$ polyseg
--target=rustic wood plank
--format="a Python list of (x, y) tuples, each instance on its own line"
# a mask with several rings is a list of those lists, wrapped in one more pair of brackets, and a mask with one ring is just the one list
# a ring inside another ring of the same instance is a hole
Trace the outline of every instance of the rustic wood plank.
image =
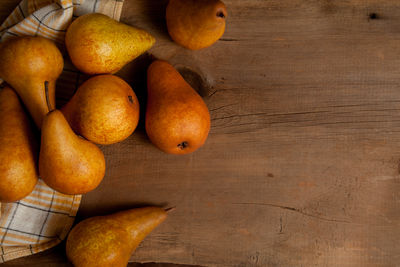
[[(144, 262), (154, 261), (211, 266), (396, 266), (400, 261), (400, 229), (400, 176), (399, 172), (400, 152), (400, 70), (400, 30), (400, 2), (393, 0), (384, 1), (374, 0), (294, 0), (290, 1), (226, 0), (229, 14), (227, 30), (223, 38), (212, 47), (199, 51), (188, 51), (172, 43), (166, 31), (164, 20), (165, 0), (138, 0), (125, 2), (121, 21), (147, 29), (157, 37), (157, 42), (149, 53), (173, 63), (204, 98), (211, 111), (212, 129), (206, 145), (194, 154), (179, 157), (163, 154), (151, 145), (145, 134), (142, 118), (137, 131), (123, 143), (102, 147), (107, 159), (106, 178), (97, 190), (84, 196), (78, 220), (127, 208), (151, 204), (177, 207), (167, 220), (144, 241), (133, 256), (131, 261)], [(118, 73), (132, 85), (144, 110), (146, 97), (145, 86), (145, 69), (152, 57), (144, 55)], [(62, 252), (49, 252), (50, 263), (67, 266)], [(45, 256), (26, 257), (25, 265), (29, 261), (43, 265)]]
[[(142, 129), (125, 142), (104, 150), (110, 154), (108, 179), (97, 193), (89, 194), (85, 199), (81, 214), (90, 214), (97, 206), (110, 204), (109, 209), (135, 200), (177, 206), (176, 212), (143, 245), (134, 256), (133, 260), (144, 261), (156, 258), (161, 261), (222, 266), (310, 266), (314, 265), (367, 266), (392, 266), (399, 262), (399, 183), (399, 74), (398, 29), (400, 5), (397, 1), (299, 1), (225, 1), (229, 9), (227, 32), (219, 43), (210, 48), (194, 52), (183, 49), (171, 43), (164, 26), (164, 9), (166, 1), (142, 1), (128, 2), (122, 20), (147, 29), (158, 37), (156, 46), (150, 51), (156, 56), (170, 61), (178, 67), (187, 67), (206, 81), (196, 83), (210, 108), (212, 116), (212, 131), (206, 146), (195, 154), (179, 158), (160, 154), (147, 143)], [(122, 190), (127, 180), (131, 180), (132, 190)], [(130, 83), (139, 85), (136, 90), (145, 90), (133, 77)], [(126, 71), (122, 76), (129, 79), (131, 71)], [(116, 198), (111, 187), (120, 192)]]

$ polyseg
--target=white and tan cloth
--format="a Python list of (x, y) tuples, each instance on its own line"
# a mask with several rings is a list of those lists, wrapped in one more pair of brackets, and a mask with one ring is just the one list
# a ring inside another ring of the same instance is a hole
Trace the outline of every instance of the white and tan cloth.
[[(0, 230), (0, 263), (6, 261), (37, 253), (57, 245), (66, 237), (72, 225), (80, 204), (81, 199), (80, 195), (71, 196), (58, 193), (47, 186), (43, 181), (39, 180), (35, 190), (28, 196), (22, 200), (12, 203), (1, 203)], [(1, 41), (14, 36), (35, 35), (42, 36), (54, 40), (62, 46), (64, 42), (64, 36), (67, 28), (74, 18), (87, 13), (97, 12), (105, 14), (119, 21), (122, 8), (123, 0), (23, 0), (19, 4), (0, 27), (0, 33)], [(63, 73), (60, 78), (60, 86), (76, 85), (80, 75), (71, 65), (66, 63)]]

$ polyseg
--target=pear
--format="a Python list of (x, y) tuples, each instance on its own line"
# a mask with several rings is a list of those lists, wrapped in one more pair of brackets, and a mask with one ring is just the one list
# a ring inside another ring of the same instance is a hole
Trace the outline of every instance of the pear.
[(210, 117), (208, 109), (202, 98), (197, 93), (167, 61), (156, 60), (148, 67), (147, 78), (148, 95), (145, 121), (146, 131), (151, 142), (164, 152), (174, 154), (186, 154), (195, 151), (205, 143), (210, 129)]
[(225, 22), (227, 15), (225, 4), (219, 0), (170, 0), (166, 10), (166, 19), (168, 31), (172, 39), (177, 43), (186, 48), (194, 50), (201, 49), (210, 46), (218, 40), (223, 34), (225, 30)]
[(139, 118), (139, 102), (132, 88), (122, 79), (113, 75), (98, 75), (89, 79), (82, 84), (68, 103), (62, 108), (62, 112), (74, 131), (78, 134), (95, 143), (104, 145), (119, 142), (127, 138), (133, 133), (137, 126)]
[(45, 95), (44, 85), (46, 81), (48, 85), (51, 105), (55, 106), (55, 84), (58, 77), (61, 73), (64, 65), (62, 54), (56, 46), (53, 41), (42, 37), (33, 37), (27, 36), (25, 37), (17, 37), (7, 40), (0, 44), (0, 77), (10, 84), (20, 97), (22, 101), (25, 105), (33, 118), (38, 128), (41, 128), (42, 119), (48, 112)]
[(114, 73), (121, 69), (126, 64), (134, 59), (149, 49), (155, 43), (155, 38), (145, 31), (119, 22), (105, 15), (96, 13), (91, 13), (78, 17), (68, 28), (66, 34), (65, 41), (68, 52), (72, 62), (80, 70), (88, 74), (103, 74)]
[(94, 144), (76, 135), (71, 128), (61, 111), (52, 109), (49, 105), (50, 112), (44, 117), (41, 132), (41, 143), (39, 159), (39, 174), (43, 181), (51, 188), (65, 194), (84, 194), (94, 189), (99, 185), (103, 178), (105, 173), (105, 160), (102, 151)]
[(38, 180), (37, 162), (38, 144), (35, 138), (33, 130), (33, 126), (16, 93), (10, 87), (5, 87), (0, 92), (0, 183), (0, 202), (11, 202), (19, 200), (31, 193), (35, 186)]
[(126, 267), (131, 255), (145, 237), (157, 226), (166, 219), (167, 215), (164, 209), (157, 207), (145, 207), (143, 208), (132, 209), (115, 213), (110, 215), (94, 217), (84, 220), (76, 225), (71, 231), (66, 242), (66, 253), (69, 260), (77, 267), (95, 267), (99, 266), (106, 267)]

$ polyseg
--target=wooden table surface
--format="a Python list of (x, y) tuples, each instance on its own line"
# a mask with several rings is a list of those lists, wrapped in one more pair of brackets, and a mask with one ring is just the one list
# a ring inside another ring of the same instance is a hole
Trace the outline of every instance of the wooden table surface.
[[(164, 19), (166, 0), (126, 0), (121, 18), (123, 22), (146, 29), (157, 37), (157, 43), (149, 52), (155, 56), (170, 61), (201, 94), (210, 109), (213, 126), (205, 146), (191, 155), (177, 156), (163, 154), (150, 143), (144, 131), (143, 116), (136, 132), (122, 143), (102, 147), (107, 160), (106, 177), (98, 189), (84, 196), (77, 220), (122, 209), (150, 204), (177, 207), (167, 220), (146, 239), (130, 259), (135, 262), (162, 262), (211, 266), (399, 266), (400, 260), (400, 2), (395, 0), (289, 0), (225, 0), (229, 15), (225, 34), (214, 46), (200, 51), (189, 51), (174, 44), (168, 36)], [(151, 57), (145, 54), (118, 73), (132, 85), (144, 109), (146, 96), (145, 73)], [(62, 245), (50, 251), (4, 264), (4, 266), (68, 266)], [(20, 0), (3, 0), (0, 10), (2, 21)]]

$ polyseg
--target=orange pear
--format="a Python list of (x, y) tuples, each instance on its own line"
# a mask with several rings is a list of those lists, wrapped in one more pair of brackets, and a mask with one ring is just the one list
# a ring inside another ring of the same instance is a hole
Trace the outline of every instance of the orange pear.
[(7, 40), (0, 44), (0, 77), (13, 87), (30, 113), (38, 127), (41, 128), (42, 119), (49, 111), (47, 107), (44, 87), (47, 82), (48, 86), (51, 106), (55, 106), (55, 86), (57, 78), (61, 73), (64, 65), (62, 54), (56, 46), (53, 41), (42, 37), (35, 37), (28, 36), (24, 37), (17, 37)]
[(201, 49), (209, 46), (216, 42), (223, 34), (225, 30), (225, 22), (227, 15), (225, 4), (219, 0), (170, 0), (166, 10), (166, 19), (168, 31), (173, 40), (184, 47), (194, 50)]
[(6, 87), (0, 90), (0, 181), (0, 202), (11, 202), (19, 200), (31, 193), (35, 186), (38, 179), (37, 162), (38, 144), (33, 133), (33, 125), (25, 111), (16, 93), (10, 87)]
[(122, 141), (131, 135), (137, 126), (139, 118), (139, 103), (137, 98), (131, 87), (125, 81), (118, 77), (113, 75), (99, 75), (89, 79), (80, 86), (77, 91), (68, 103), (62, 108), (62, 112), (74, 131), (80, 135), (93, 142), (99, 144), (111, 144)]
[(103, 178), (105, 173), (105, 160), (102, 151), (94, 144), (76, 135), (71, 128), (61, 111), (52, 109), (49, 105), (50, 112), (44, 117), (41, 132), (41, 143), (39, 159), (39, 172), (40, 176), (45, 183), (52, 188), (64, 194), (84, 194), (94, 189), (99, 185)]
[(210, 117), (208, 109), (202, 98), (198, 94), (183, 78), (175, 68), (166, 61), (156, 60), (149, 66), (147, 74), (147, 86), (148, 94), (145, 123), (147, 135), (153, 144), (166, 153), (177, 154), (186, 154), (195, 151), (205, 143), (210, 129)]
[(145, 207), (118, 212), (110, 215), (94, 217), (85, 220), (77, 224), (71, 231), (68, 237), (66, 245), (66, 251), (68, 259), (77, 267), (95, 267), (99, 266), (106, 267), (126, 267), (131, 255), (145, 237), (162, 222), (166, 219), (167, 215), (164, 209), (157, 207)]

